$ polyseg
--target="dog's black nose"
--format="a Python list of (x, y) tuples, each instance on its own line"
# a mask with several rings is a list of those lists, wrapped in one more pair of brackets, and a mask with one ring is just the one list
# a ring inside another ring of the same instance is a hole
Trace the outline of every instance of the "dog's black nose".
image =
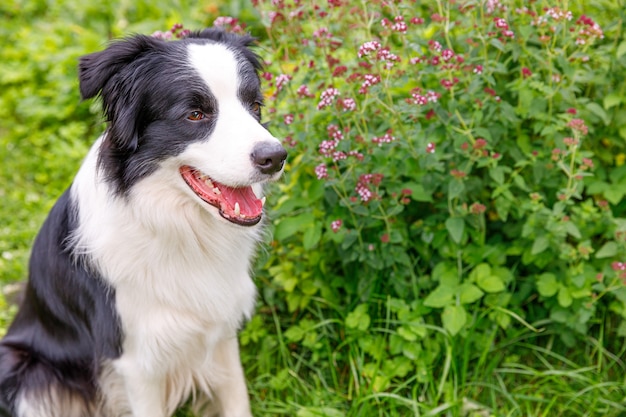
[(287, 152), (279, 143), (273, 142), (263, 142), (256, 145), (253, 149), (251, 156), (252, 161), (257, 168), (264, 174), (273, 174), (281, 170), (287, 157)]

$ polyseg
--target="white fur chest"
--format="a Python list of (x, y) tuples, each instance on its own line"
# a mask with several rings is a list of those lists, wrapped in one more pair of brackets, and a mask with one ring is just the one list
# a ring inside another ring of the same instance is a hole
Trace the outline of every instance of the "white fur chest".
[(96, 176), (95, 145), (73, 183), (73, 196), (79, 207), (79, 226), (73, 242), (79, 251), (88, 254), (102, 276), (114, 289), (116, 296), (116, 309), (119, 315), (124, 335), (123, 352), (137, 352), (143, 370), (155, 370), (155, 363), (164, 373), (183, 368), (192, 369), (202, 363), (221, 339), (234, 337), (243, 319), (251, 315), (254, 307), (256, 288), (249, 275), (250, 263), (260, 231), (257, 227), (239, 227), (220, 221), (191, 199), (172, 182), (181, 180), (168, 174), (171, 170), (167, 165), (136, 184), (127, 198), (110, 196), (107, 185)]

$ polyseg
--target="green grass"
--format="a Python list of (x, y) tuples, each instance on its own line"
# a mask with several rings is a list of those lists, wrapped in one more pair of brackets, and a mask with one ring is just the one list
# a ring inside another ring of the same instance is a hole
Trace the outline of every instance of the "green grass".
[[(418, 375), (410, 375), (393, 382), (381, 393), (372, 388), (370, 379), (362, 377), (368, 364), (367, 356), (357, 342), (334, 345), (338, 331), (335, 321), (325, 317), (320, 317), (319, 344), (314, 351), (328, 352), (330, 358), (339, 358), (350, 366), (335, 367), (332, 362), (323, 367), (313, 352), (300, 346), (287, 343), (281, 335), (279, 317), (275, 317), (276, 343), (243, 352), (253, 398), (256, 415), (305, 416), (455, 416), (626, 416), (625, 347), (610, 351), (589, 335), (585, 345), (571, 349), (558, 346), (558, 335), (526, 330), (503, 341), (486, 335), (485, 349), (480, 352), (469, 350), (467, 346), (448, 338), (445, 350)], [(386, 333), (385, 328), (372, 331)], [(538, 328), (547, 323), (535, 323)]]

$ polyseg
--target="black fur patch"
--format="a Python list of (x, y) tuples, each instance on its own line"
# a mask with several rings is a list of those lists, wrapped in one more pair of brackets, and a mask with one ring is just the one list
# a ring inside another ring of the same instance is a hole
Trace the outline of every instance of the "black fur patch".
[(66, 388), (68, 392), (89, 402), (93, 400), (97, 391), (96, 383), (102, 359), (113, 358), (120, 356), (122, 335), (114, 303), (115, 292), (66, 246), (76, 224), (76, 216), (69, 191), (66, 191), (53, 207), (34, 244), (30, 263), (29, 281), (19, 310), (5, 337), (0, 343), (0, 404), (10, 413), (14, 412), (16, 396), (24, 389), (44, 395), (51, 384), (57, 383)]

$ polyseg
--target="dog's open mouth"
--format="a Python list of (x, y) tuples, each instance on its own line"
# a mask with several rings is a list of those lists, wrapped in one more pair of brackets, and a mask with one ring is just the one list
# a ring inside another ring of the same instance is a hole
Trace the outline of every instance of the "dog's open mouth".
[(230, 187), (216, 181), (199, 171), (189, 166), (181, 166), (180, 171), (183, 178), (188, 185), (202, 200), (218, 209), (221, 216), (227, 220), (233, 223), (244, 226), (251, 226), (257, 224), (261, 219), (265, 198), (259, 200), (250, 186), (244, 187)]

